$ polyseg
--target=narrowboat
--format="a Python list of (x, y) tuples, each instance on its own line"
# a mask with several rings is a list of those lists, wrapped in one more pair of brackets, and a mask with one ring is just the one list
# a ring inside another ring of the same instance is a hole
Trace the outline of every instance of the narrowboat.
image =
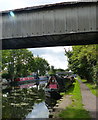
[(45, 88), (45, 95), (49, 97), (57, 97), (55, 98), (60, 97), (60, 92), (63, 92), (69, 89), (70, 85), (71, 87), (73, 83), (70, 78), (66, 78), (60, 77), (56, 75), (54, 75), (50, 77), (48, 82)]
[(18, 85), (28, 83), (32, 83), (38, 86), (40, 83), (41, 82), (47, 82), (48, 79), (47, 76), (40, 76), (40, 78), (37, 74), (34, 74), (30, 75), (26, 77), (21, 77), (14, 79), (15, 80), (9, 83), (12, 85)]
[[(57, 76), (54, 75), (50, 77), (48, 82), (45, 88), (45, 95), (48, 97), (55, 98), (56, 99), (61, 97), (60, 94), (61, 85), (59, 85), (61, 84), (57, 81), (61, 79), (59, 78), (58, 80)], [(62, 82), (62, 81), (61, 80), (61, 82)], [(63, 86), (62, 87), (63, 89)]]
[(26, 77), (22, 77), (14, 79), (14, 81), (11, 81), (10, 84), (13, 85), (18, 85), (27, 83), (31, 82), (36, 84), (37, 78), (33, 76), (28, 76)]

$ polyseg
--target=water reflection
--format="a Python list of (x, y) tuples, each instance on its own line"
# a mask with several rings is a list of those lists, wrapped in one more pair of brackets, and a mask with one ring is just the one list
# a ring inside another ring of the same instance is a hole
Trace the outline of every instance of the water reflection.
[(47, 106), (46, 108), (45, 102), (40, 102), (42, 103), (36, 104), (35, 103), (34, 108), (31, 113), (30, 112), (26, 118), (48, 118), (49, 116), (49, 112)]
[(33, 84), (35, 83), (30, 84), (29, 82), (29, 84), (25, 84), (17, 86), (17, 88), (32, 88), (33, 86), (33, 88), (37, 86)]
[(4, 118), (26, 118), (26, 117), (29, 113), (30, 112), (31, 112), (36, 102), (36, 104), (38, 104), (44, 101), (45, 97), (44, 92), (42, 89), (38, 90), (37, 88), (25, 88), (21, 89), (17, 88), (18, 89), (14, 88), (11, 89), (10, 87), (8, 90), (8, 88), (4, 91), (3, 89), (3, 95), (2, 100), (3, 98), (2, 103), (3, 101), (2, 106), (3, 104), (2, 113), (3, 111), (2, 116)]
[[(49, 110), (47, 109), (54, 108), (52, 107), (56, 104), (56, 100), (58, 99), (54, 99), (48, 96), (46, 96), (44, 89), (43, 91), (44, 85), (46, 83), (42, 82), (44, 84), (40, 84), (39, 88), (38, 88), (32, 83), (16, 86), (10, 87), (12, 86), (6, 87), (6, 88), (2, 90), (3, 95), (2, 100), (2, 118), (5, 119), (12, 119), (17, 118), (21, 119), (32, 118), (48, 118), (49, 116)], [(55, 96), (53, 93), (54, 98), (56, 97), (56, 93)]]
[(2, 118), (5, 119), (5, 118), (12, 119), (17, 118), (21, 119), (30, 118), (48, 118), (49, 116), (49, 112), (48, 108), (53, 108), (53, 107), (56, 103), (56, 98), (55, 100), (52, 98), (48, 96), (47, 98), (45, 95), (45, 91), (43, 89), (43, 83), (39, 88), (39, 89), (32, 84), (29, 83), (29, 84), (22, 85), (11, 87), (12, 86), (8, 87), (7, 88), (2, 90), (3, 95), (2, 100)]

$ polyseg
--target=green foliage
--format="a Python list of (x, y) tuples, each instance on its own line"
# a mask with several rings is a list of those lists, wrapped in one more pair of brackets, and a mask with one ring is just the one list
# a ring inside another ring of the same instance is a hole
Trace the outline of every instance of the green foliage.
[(3, 77), (5, 76), (7, 78), (10, 78), (8, 77), (9, 75), (11, 80), (13, 80), (15, 78), (20, 77), (24, 77), (33, 72), (38, 72), (39, 69), (39, 74), (44, 75), (46, 72), (47, 71), (49, 70), (49, 66), (48, 62), (44, 59), (37, 57), (38, 58), (34, 58), (32, 52), (26, 49), (17, 49), (19, 50), (13, 49), (15, 50), (3, 50), (2, 53), (2, 70), (5, 71), (6, 69), (7, 73), (6, 76), (4, 74)]
[(55, 69), (57, 73), (58, 72), (66, 72), (64, 71), (66, 70), (62, 69), (58, 68), (60, 69)]
[(33, 66), (34, 62), (32, 61), (34, 61), (32, 52), (31, 52), (26, 49), (17, 49), (19, 50), (13, 49), (15, 50), (3, 50), (2, 53), (2, 70), (3, 70), (7, 69), (8, 73), (11, 77), (9, 78), (14, 79), (15, 77), (26, 76), (29, 74), (30, 73), (28, 72), (33, 70)]
[(45, 75), (47, 71), (49, 71), (50, 68), (48, 62), (44, 59), (39, 57), (35, 57), (34, 59), (35, 63), (35, 72), (39, 72), (39, 75)]
[(51, 66), (49, 71), (48, 74), (51, 75), (57, 74), (56, 73), (56, 69), (55, 71), (54, 66)]
[(97, 54), (96, 49), (96, 45), (84, 45), (80, 46), (73, 46), (73, 50), (71, 51), (65, 51), (65, 55), (67, 55), (69, 64), (69, 68), (75, 73), (79, 75), (81, 78), (86, 79), (87, 79), (88, 82), (92, 82), (92, 81), (97, 83), (97, 73), (98, 63), (96, 57)]
[(11, 75), (10, 77), (10, 74), (6, 73), (3, 73), (2, 76), (2, 78), (9, 79), (10, 79)]

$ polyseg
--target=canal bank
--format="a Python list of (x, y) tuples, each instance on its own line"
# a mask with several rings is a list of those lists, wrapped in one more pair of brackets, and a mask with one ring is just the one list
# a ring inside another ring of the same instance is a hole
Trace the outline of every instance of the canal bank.
[(50, 116), (48, 117), (53, 118), (63, 118), (59, 116), (60, 113), (65, 110), (68, 106), (72, 104), (72, 99), (71, 98), (73, 95), (69, 93), (72, 93), (74, 89), (74, 84), (68, 88), (65, 92), (61, 92), (60, 94), (62, 95), (61, 99), (58, 100), (56, 105), (55, 105), (50, 113)]
[[(61, 100), (60, 100), (58, 104), (56, 104), (56, 105), (51, 113), (50, 117), (53, 118), (66, 118), (66, 119), (70, 118), (74, 119), (78, 118), (81, 119), (79, 118), (83, 119), (87, 119), (91, 120), (92, 117), (89, 111), (90, 109), (88, 110), (84, 107), (85, 105), (83, 101), (84, 99), (82, 92), (83, 90), (81, 92), (81, 85), (77, 80), (76, 82), (73, 90), (70, 90), (70, 88), (68, 93), (65, 93), (68, 95), (64, 95)], [(90, 97), (87, 101), (89, 102), (90, 101)], [(85, 98), (86, 100), (86, 95)], [(87, 92), (87, 89), (86, 90)], [(86, 104), (87, 106), (87, 103)]]
[(54, 109), (50, 112), (50, 116), (48, 117), (53, 118), (59, 118), (59, 116), (58, 116), (60, 112), (64, 110), (65, 108), (66, 110), (66, 107), (72, 103), (71, 99), (71, 95), (64, 95), (61, 99), (57, 101), (57, 104), (52, 108)]

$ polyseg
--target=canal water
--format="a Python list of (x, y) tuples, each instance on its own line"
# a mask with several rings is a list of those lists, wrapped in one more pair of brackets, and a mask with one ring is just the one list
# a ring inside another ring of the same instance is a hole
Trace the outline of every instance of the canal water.
[(30, 118), (49, 118), (49, 109), (47, 108), (52, 107), (56, 104), (56, 100), (48, 97), (46, 96), (44, 91), (43, 88), (43, 87), (38, 88), (33, 84), (29, 83), (31, 84), (27, 84), (13, 87), (9, 86), (8, 88), (8, 86), (2, 90), (3, 97), (2, 98), (2, 118), (5, 119), (6, 118), (10, 119), (19, 118), (23, 119)]

